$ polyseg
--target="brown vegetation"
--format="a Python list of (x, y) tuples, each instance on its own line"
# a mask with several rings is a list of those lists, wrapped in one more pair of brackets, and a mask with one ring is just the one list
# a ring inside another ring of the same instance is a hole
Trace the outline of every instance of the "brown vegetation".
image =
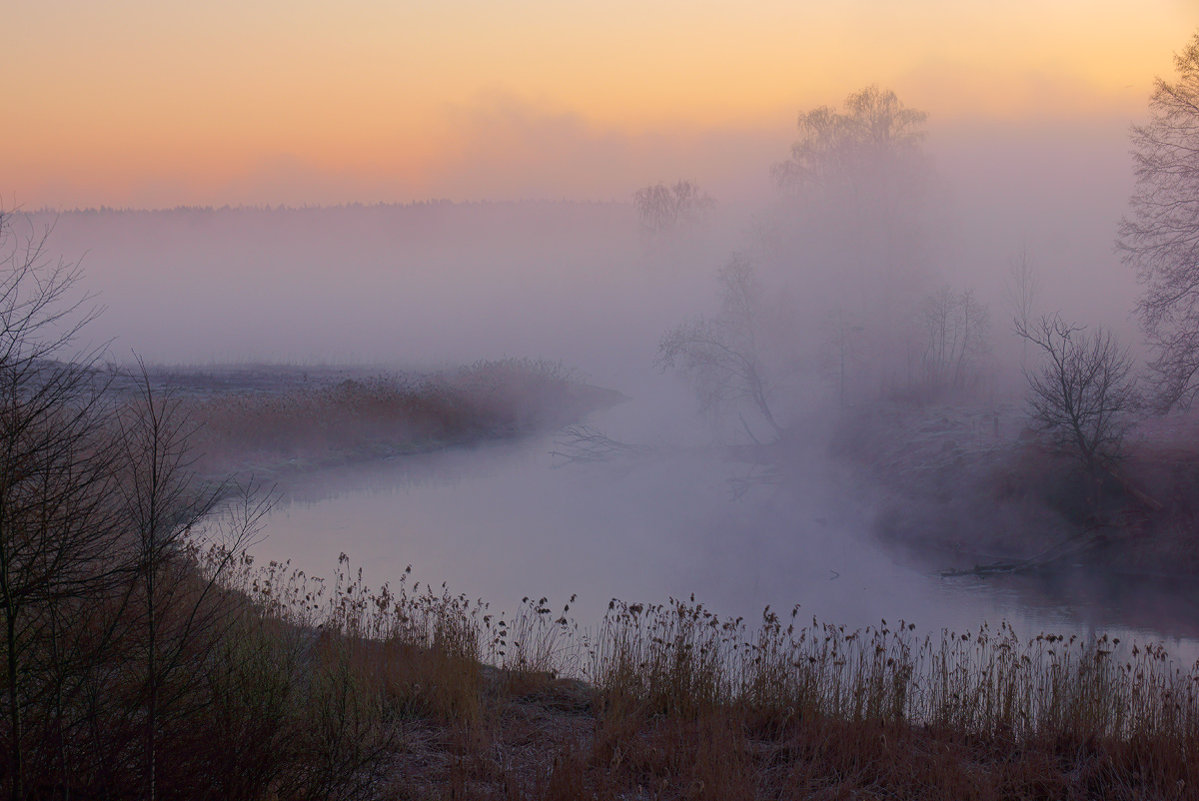
[(972, 569), (976, 566), (1013, 566), (1027, 573), (1079, 568), (1096, 574), (1191, 577), (1199, 574), (1195, 521), (1199, 519), (1199, 447), (1194, 416), (1180, 414), (1141, 421), (1124, 445), (1122, 460), (1086, 463), (1073, 445), (1065, 447), (1029, 427), (1016, 408), (924, 406), (878, 403), (845, 415), (831, 446), (863, 479), (860, 492), (878, 507), (876, 532), (886, 541), (900, 545), (939, 569)]
[[(340, 780), (330, 797), (528, 799), (927, 798), (1192, 798), (1199, 752), (1199, 674), (1177, 671), (1160, 649), (1045, 635), (1022, 641), (1010, 628), (919, 638), (903, 623), (857, 632), (766, 612), (758, 627), (720, 619), (692, 601), (649, 607), (614, 602), (596, 633), (584, 636), (542, 601), (529, 603), (512, 619), (497, 618), (482, 604), (417, 585), (372, 594), (343, 569), (331, 588), (274, 564), (267, 571), (242, 573), (254, 637), (240, 636), (255, 665), (273, 663), (305, 641), (303, 670), (290, 674), (292, 705), (280, 704), (268, 754), (297, 761), (264, 772), (257, 797), (313, 797), (288, 781), (328, 774)], [(237, 688), (251, 697), (260, 692), (260, 677)], [(555, 677), (562, 665), (588, 680)]]
[(226, 392), (189, 398), (184, 412), (195, 424), (194, 449), (203, 455), (203, 468), (212, 473), (247, 467), (269, 474), (280, 469), (333, 464), (346, 461), (398, 455), (516, 435), (577, 420), (588, 411), (612, 403), (618, 394), (580, 383), (560, 364), (524, 359), (476, 363), (468, 368), (420, 376), (378, 376), (313, 387), (293, 387), (281, 392), (258, 391)]
[[(257, 569), (243, 551), (261, 507), (230, 504), (229, 537), (200, 537), (196, 508), (190, 486), (173, 403), (156, 402), (147, 382), (144, 409), (123, 428), (129, 458), (119, 509), (161, 499), (146, 515), (121, 516), (136, 535), (112, 575), (65, 596), (31, 598), (25, 603), (18, 680), (4, 685), (20, 714), (0, 719), (0, 745), (21, 761), (7, 761), (0, 782), (12, 797), (292, 799), (449, 798), (507, 799), (904, 798), (1184, 798), (1199, 784), (1199, 673), (1179, 670), (1160, 648), (1043, 635), (1023, 640), (1010, 628), (920, 638), (903, 622), (857, 631), (766, 611), (759, 625), (721, 619), (693, 600), (654, 606), (613, 602), (596, 631), (582, 631), (541, 598), (503, 616), (480, 602), (401, 579), (372, 592), (343, 560), (330, 583), (276, 564)], [(80, 575), (99, 575), (113, 558), (78, 561)]]

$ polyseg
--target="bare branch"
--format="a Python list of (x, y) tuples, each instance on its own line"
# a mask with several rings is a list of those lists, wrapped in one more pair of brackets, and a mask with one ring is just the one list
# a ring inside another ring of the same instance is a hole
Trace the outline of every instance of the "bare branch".
[(659, 365), (664, 369), (674, 369), (690, 380), (702, 410), (714, 413), (732, 410), (747, 402), (778, 439), (786, 433), (775, 417), (771, 402), (776, 386), (764, 362), (763, 299), (752, 264), (744, 257), (735, 255), (721, 272), (722, 297), (721, 312), (717, 317), (700, 319), (677, 326), (664, 336), (659, 348)]
[(1030, 390), (1028, 402), (1030, 412), (1058, 448), (1075, 454), (1093, 476), (1114, 465), (1123, 455), (1123, 443), (1141, 401), (1132, 370), (1133, 362), (1126, 347), (1122, 347), (1111, 332), (1101, 328), (1089, 333), (1083, 327), (1067, 323), (1057, 314), (1043, 317), (1033, 323), (1017, 318), (1014, 322), (1016, 333), (1041, 351), (1045, 363), (1038, 369), (1024, 371)]
[(1144, 289), (1137, 308), (1155, 354), (1150, 363), (1155, 379), (1156, 405), (1163, 410), (1175, 405), (1189, 406), (1199, 392), (1195, 377), (1199, 367), (1199, 142), (1199, 33), (1176, 58), (1177, 79), (1173, 84), (1159, 78), (1149, 99), (1150, 121), (1131, 130), (1137, 183), (1130, 201), (1130, 213), (1121, 221), (1117, 246), (1125, 263), (1135, 270)]

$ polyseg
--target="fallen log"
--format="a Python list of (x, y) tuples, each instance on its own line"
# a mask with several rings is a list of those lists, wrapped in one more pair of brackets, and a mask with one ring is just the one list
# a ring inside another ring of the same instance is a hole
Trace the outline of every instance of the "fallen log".
[(1029, 559), (1015, 562), (998, 562), (987, 564), (976, 564), (973, 568), (965, 569), (948, 569), (940, 571), (939, 575), (943, 578), (970, 576), (983, 576), (1001, 574), (1016, 573), (1029, 568)]
[(1107, 466), (1107, 471), (1121, 486), (1127, 493), (1152, 511), (1159, 511), (1163, 508), (1163, 504), (1142, 490), (1122, 475), (1113, 467)]
[(1029, 558), (1017, 560), (1001, 561), (985, 564), (977, 564), (971, 569), (948, 569), (940, 571), (941, 578), (969, 576), (982, 576), (1039, 571), (1049, 569), (1057, 562), (1078, 554), (1095, 545), (1100, 541), (1098, 532), (1103, 526), (1095, 524)]

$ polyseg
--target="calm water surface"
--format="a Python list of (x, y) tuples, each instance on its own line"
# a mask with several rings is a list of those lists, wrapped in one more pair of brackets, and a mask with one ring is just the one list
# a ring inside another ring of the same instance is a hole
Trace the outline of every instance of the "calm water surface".
[(638, 461), (564, 465), (554, 454), (553, 434), (519, 441), (324, 471), (293, 482), (267, 522), (267, 538), (255, 551), (260, 559), (288, 560), (311, 575), (331, 575), (343, 551), (372, 585), (395, 580), (412, 564), (413, 578), (490, 601), (494, 608), (515, 609), (523, 596), (546, 597), (555, 608), (577, 595), (571, 614), (584, 626), (599, 620), (610, 598), (653, 603), (692, 595), (718, 613), (756, 618), (767, 604), (787, 611), (798, 602), (803, 615), (855, 627), (902, 619), (916, 623), (919, 631), (973, 630), (984, 622), (1010, 621), (1021, 634), (1110, 632), (1127, 640), (1158, 641), (1189, 663), (1199, 651), (1199, 593), (1188, 587), (1152, 582), (1100, 582), (1081, 576), (942, 579), (928, 560), (919, 561), (882, 549), (870, 535), (871, 505), (828, 465), (817, 462), (801, 489), (762, 486), (734, 499), (729, 480), (739, 469), (703, 450), (677, 449)]

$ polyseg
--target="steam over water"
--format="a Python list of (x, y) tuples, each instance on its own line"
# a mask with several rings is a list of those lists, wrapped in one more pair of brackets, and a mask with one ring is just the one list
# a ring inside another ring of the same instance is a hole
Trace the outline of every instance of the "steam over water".
[[(854, 627), (903, 618), (926, 632), (1011, 620), (1021, 632), (1106, 630), (1187, 650), (1199, 631), (1196, 593), (1156, 581), (1141, 584), (1058, 575), (1041, 578), (940, 578), (938, 557), (882, 545), (876, 534), (880, 490), (830, 453), (838, 400), (827, 357), (831, 303), (887, 305), (874, 319), (900, 320), (898, 296), (835, 250), (765, 260), (769, 204), (728, 207), (681, 238), (641, 237), (633, 207), (620, 203), (431, 204), (327, 209), (72, 213), (57, 218), (51, 252), (83, 260), (87, 286), (108, 309), (88, 331), (120, 362), (133, 350), (152, 362), (205, 366), (216, 363), (369, 364), (384, 370), (431, 369), (511, 356), (561, 360), (587, 382), (620, 391), (630, 400), (594, 415), (586, 422), (612, 438), (650, 448), (645, 458), (572, 465), (555, 456), (557, 433), (317, 472), (288, 479), (256, 553), (259, 559), (287, 560), (310, 574), (329, 575), (344, 551), (372, 585), (395, 580), (410, 563), (417, 579), (511, 608), (524, 596), (547, 597), (555, 607), (577, 593), (576, 619), (593, 624), (612, 598), (651, 602), (692, 595), (720, 614), (755, 618), (766, 604)], [(978, 404), (1019, 409), (1022, 384), (1004, 287), (1013, 258), (1026, 251), (1040, 273), (1043, 303), (1134, 335), (1126, 314), (1136, 290), (1109, 245), (1129, 185), (1122, 126), (1111, 138), (1085, 137), (1087, 158), (1021, 161), (1022, 152), (1048, 144), (1027, 136), (999, 155), (981, 138), (953, 141), (941, 152), (953, 173), (935, 189), (940, 209), (921, 223), (929, 240), (913, 252), (922, 286), (970, 289), (990, 309), (991, 337)], [(778, 383), (793, 435), (789, 482), (734, 492), (752, 468), (730, 456), (730, 448), (763, 431), (760, 420), (712, 424), (688, 386), (656, 365), (662, 335), (682, 322), (720, 313), (718, 273), (734, 252), (761, 263), (768, 301), (797, 310), (773, 364), (821, 365), (798, 380)], [(850, 387), (859, 404), (878, 397), (885, 385), (870, 378)], [(902, 358), (897, 350), (857, 355), (862, 366)], [(898, 326), (881, 344), (896, 348), (902, 333)]]
[[(758, 488), (734, 500), (728, 463), (692, 452), (658, 456), (642, 462), (563, 466), (551, 453), (555, 446), (552, 435), (523, 441), (330, 471), (297, 483), (273, 513), (258, 553), (262, 559), (287, 560), (311, 573), (328, 575), (342, 551), (373, 585), (397, 577), (411, 564), (414, 578), (490, 601), (497, 608), (513, 610), (524, 596), (545, 597), (557, 608), (577, 593), (571, 614), (583, 625), (595, 624), (611, 598), (645, 603), (694, 596), (718, 613), (754, 620), (768, 604), (778, 611), (801, 603), (801, 616), (856, 627), (901, 619), (916, 623), (920, 632), (975, 630), (984, 622), (1010, 621), (1023, 636), (1042, 632), (1109, 632), (1126, 639), (1164, 641), (1171, 652), (1186, 657), (1199, 650), (1199, 596), (1182, 586), (1057, 574), (1048, 577), (942, 578), (929, 562), (885, 549), (870, 534), (874, 514), (870, 502), (852, 503), (853, 480), (834, 471), (815, 470), (801, 494), (782, 494), (772, 487)], [(627, 407), (596, 416), (594, 423), (613, 426), (637, 405), (635, 399)]]

